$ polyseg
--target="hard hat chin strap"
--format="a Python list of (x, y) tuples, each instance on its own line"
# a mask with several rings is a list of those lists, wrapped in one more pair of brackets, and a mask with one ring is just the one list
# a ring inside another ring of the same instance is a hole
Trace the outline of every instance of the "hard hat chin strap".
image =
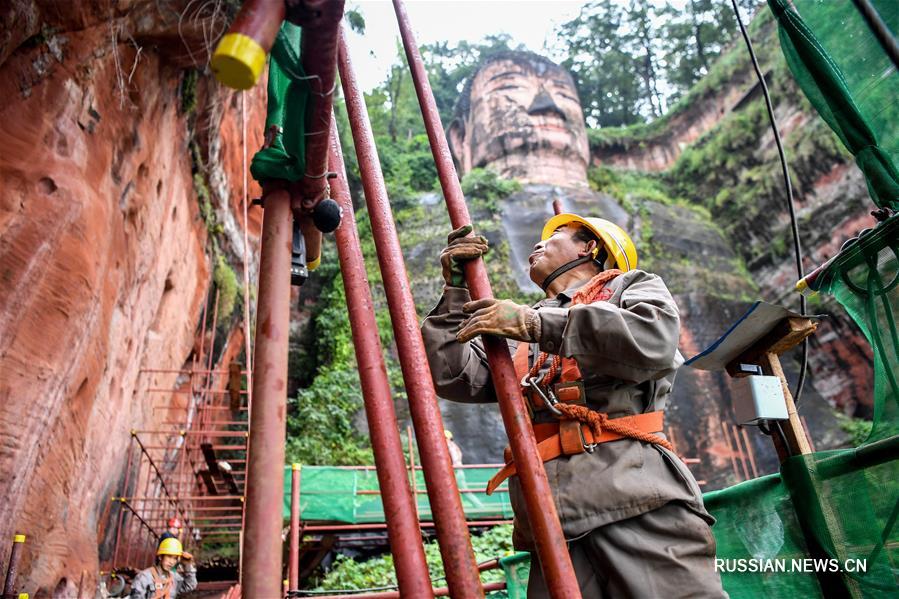
[(546, 292), (551, 283), (563, 274), (581, 265), (594, 261), (594, 257), (588, 254), (587, 256), (584, 256), (571, 261), (559, 267), (547, 276), (541, 285), (544, 292)]

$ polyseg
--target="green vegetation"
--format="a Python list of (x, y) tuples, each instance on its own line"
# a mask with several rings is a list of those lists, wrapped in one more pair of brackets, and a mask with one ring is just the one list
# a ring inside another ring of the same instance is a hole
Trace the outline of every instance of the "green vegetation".
[(224, 319), (228, 319), (232, 314), (237, 303), (238, 295), (242, 289), (239, 283), (235, 272), (222, 254), (218, 254), (215, 258), (215, 264), (213, 274), (213, 282), (219, 294), (219, 318)]
[(467, 199), (470, 209), (474, 211), (485, 211), (492, 216), (499, 214), (499, 201), (504, 198), (521, 189), (520, 182), (503, 179), (493, 171), (476, 167), (462, 179), (461, 184), (463, 193)]
[(322, 289), (306, 340), (313, 346), (302, 364), (292, 366), (307, 383), (289, 403), (288, 422), (287, 461), (307, 464), (352, 465), (373, 463), (368, 440), (354, 427), (354, 419), (363, 406), (353, 347), (345, 295), (337, 264), (332, 260), (325, 260), (315, 274), (322, 279)]
[(869, 437), (873, 427), (873, 421), (861, 418), (850, 417), (839, 412), (835, 412), (841, 429), (845, 431), (849, 436), (849, 442), (852, 447), (856, 447), (860, 445)]
[[(588, 124), (598, 128), (627, 126), (651, 121), (667, 113), (678, 112), (670, 107), (680, 100), (680, 108), (722, 81), (712, 71), (728, 69), (727, 65), (714, 64), (733, 37), (735, 25), (730, 3), (711, 0), (690, 0), (676, 4), (665, 0), (635, 0), (625, 3), (614, 0), (597, 0), (583, 8), (577, 18), (561, 25), (558, 30), (559, 44), (568, 58), (563, 63), (574, 75)], [(757, 0), (740, 0), (741, 10), (748, 18), (761, 3)], [(648, 134), (664, 126), (664, 119), (659, 124), (650, 124), (645, 131), (637, 130), (632, 133)]]
[(197, 105), (197, 86), (199, 78), (199, 71), (196, 69), (186, 69), (183, 74), (180, 85), (179, 93), (180, 99), (180, 113), (188, 115), (192, 115), (196, 109)]
[[(667, 133), (673, 120), (712, 96), (724, 86), (736, 80), (746, 84), (754, 80), (754, 74), (744, 46), (740, 43), (733, 43), (725, 48), (715, 61), (706, 69), (706, 73), (687, 88), (676, 92), (673, 105), (662, 115), (647, 122), (641, 120), (620, 126), (601, 126), (588, 129), (588, 140), (592, 149), (613, 148), (624, 151), (636, 147), (642, 147), (647, 143), (659, 139)], [(763, 41), (756, 50), (761, 64), (768, 64), (782, 57), (775, 37), (776, 27), (769, 10), (761, 10), (751, 24), (751, 35), (755, 38), (762, 37)], [(729, 3), (720, 3), (725, 10), (730, 11)]]
[[(334, 566), (321, 580), (315, 590), (330, 591), (372, 588), (397, 585), (392, 555), (387, 554), (382, 556), (359, 562), (345, 556), (338, 556)], [(501, 525), (493, 528), (477, 536), (471, 536), (477, 562), (481, 562), (506, 555), (513, 551), (511, 544), (512, 525)], [(429, 567), (429, 571), (435, 586), (444, 586), (443, 579), (444, 573), (437, 542), (433, 541), (425, 544), (425, 554)], [(483, 582), (495, 582), (503, 580), (502, 570), (492, 570), (484, 573), (481, 578)]]

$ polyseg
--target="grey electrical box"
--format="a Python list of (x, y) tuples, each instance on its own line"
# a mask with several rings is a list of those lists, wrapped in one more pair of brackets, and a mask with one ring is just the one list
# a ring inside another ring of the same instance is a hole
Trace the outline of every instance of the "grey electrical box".
[(788, 416), (783, 389), (779, 378), (775, 376), (757, 375), (751, 375), (732, 379), (733, 402), (732, 406), (738, 423), (742, 425), (757, 425), (760, 420), (787, 420)]

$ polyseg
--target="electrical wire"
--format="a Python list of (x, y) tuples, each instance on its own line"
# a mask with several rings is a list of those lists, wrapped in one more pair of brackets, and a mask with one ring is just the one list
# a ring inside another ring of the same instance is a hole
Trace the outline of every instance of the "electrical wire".
[[(742, 20), (736, 0), (731, 0), (735, 16), (752, 61), (753, 66), (764, 96), (766, 108), (778, 151), (787, 197), (787, 204), (789, 213), (798, 280), (804, 278), (799, 234), (794, 205), (794, 199), (787, 161), (768, 88), (765, 79), (758, 62), (750, 37)], [(793, 393), (794, 402), (797, 406), (803, 389), (806, 377), (808, 357), (808, 336), (802, 341), (801, 365), (795, 391)], [(806, 308), (806, 297), (800, 294), (800, 314), (805, 314)]]

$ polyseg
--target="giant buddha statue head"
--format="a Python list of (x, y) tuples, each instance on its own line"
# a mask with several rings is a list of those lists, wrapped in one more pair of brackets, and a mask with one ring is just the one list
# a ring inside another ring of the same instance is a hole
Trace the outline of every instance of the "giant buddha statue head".
[(568, 71), (545, 58), (529, 52), (506, 52), (490, 56), (466, 83), (447, 131), (450, 147), (458, 170), (464, 174), (477, 167), (489, 168), (501, 175), (524, 183), (549, 184), (567, 187), (587, 187), (586, 172), (589, 160), (589, 151), (582, 109), (573, 79)]

